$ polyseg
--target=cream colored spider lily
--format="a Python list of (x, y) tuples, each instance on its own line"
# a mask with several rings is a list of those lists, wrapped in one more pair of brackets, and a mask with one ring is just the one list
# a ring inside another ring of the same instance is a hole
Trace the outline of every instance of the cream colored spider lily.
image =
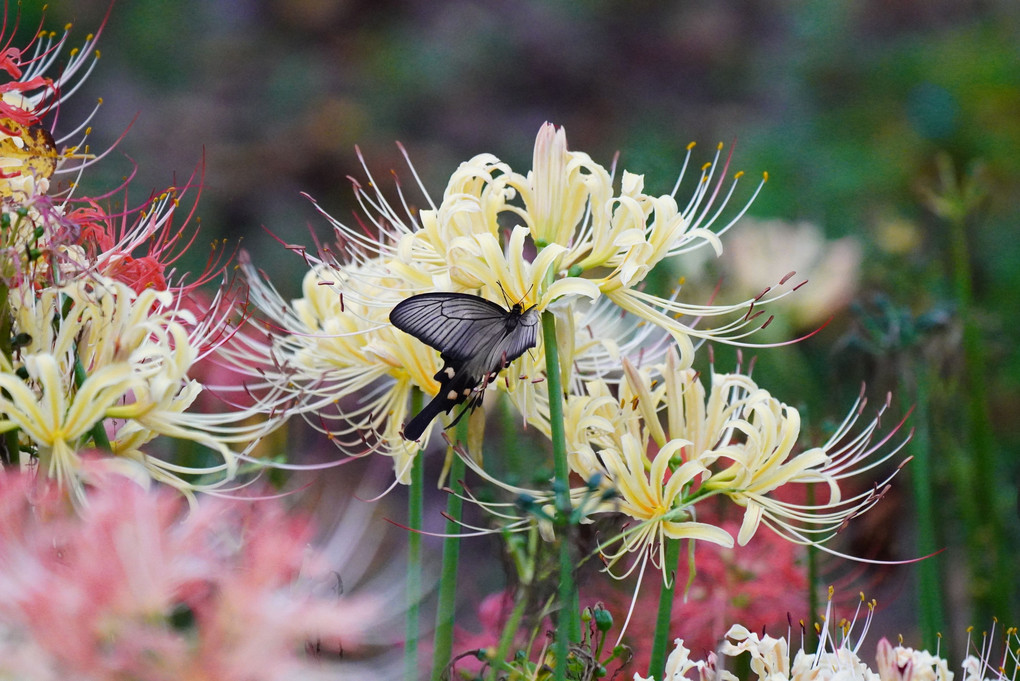
[[(662, 260), (706, 244), (721, 253), (720, 237), (744, 212), (747, 206), (725, 225), (714, 227), (736, 185), (730, 187), (719, 206), (715, 202), (722, 186), (716, 182), (720, 156), (704, 167), (695, 194), (681, 210), (673, 194), (658, 196), (646, 195), (642, 176), (624, 171), (619, 191), (614, 186), (612, 174), (585, 154), (567, 151), (564, 131), (546, 123), (537, 136), (533, 171), (523, 176), (487, 153), (463, 163), (452, 176), (440, 207), (421, 212), (421, 230), (401, 233), (393, 258), (404, 269), (419, 262), (447, 270), (452, 283), (457, 289), (492, 291), (502, 288), (511, 299), (546, 310), (554, 301), (580, 297), (595, 299), (605, 296), (623, 310), (670, 333), (681, 347), (681, 356), (689, 366), (693, 353), (693, 338), (711, 338), (736, 342), (759, 325), (751, 309), (763, 300), (746, 300), (734, 305), (692, 305), (646, 293), (639, 288), (646, 275)], [(714, 329), (697, 328), (696, 319), (727, 316), (730, 320)], [(517, 219), (504, 242), (500, 217)]]
[[(392, 205), (366, 168), (369, 182), (354, 184), (363, 212), (356, 225), (346, 225), (326, 215), (334, 229), (340, 249), (304, 257), (315, 265), (325, 265), (350, 276), (366, 279), (366, 286), (382, 286), (387, 279), (400, 280), (402, 297), (434, 290), (475, 292), (499, 303), (505, 299), (544, 311), (558, 301), (609, 299), (615, 307), (640, 321), (664, 329), (678, 342), (685, 365), (692, 361), (695, 340), (709, 338), (738, 344), (762, 324), (753, 310), (781, 293), (727, 305), (694, 305), (640, 290), (645, 276), (663, 260), (705, 245), (721, 253), (720, 235), (742, 216), (762, 185), (730, 220), (720, 220), (742, 174), (738, 173), (728, 188), (723, 188), (728, 161), (723, 163), (719, 147), (712, 162), (704, 165), (692, 196), (682, 204), (676, 200), (680, 179), (670, 194), (656, 196), (645, 192), (643, 176), (625, 171), (617, 189), (612, 173), (583, 153), (567, 151), (565, 132), (547, 123), (539, 131), (532, 170), (523, 175), (490, 154), (481, 154), (461, 164), (450, 179), (438, 206), (422, 191), (429, 207), (415, 212), (398, 183), (399, 205)], [(701, 328), (701, 319), (725, 318), (722, 324)], [(690, 147), (680, 177), (682, 181), (690, 160)]]
[(415, 387), (431, 395), (439, 388), (434, 376), (441, 365), (436, 351), (390, 325), (386, 316), (407, 285), (396, 276), (383, 276), (378, 260), (343, 269), (316, 262), (303, 276), (302, 297), (287, 302), (243, 257), (241, 266), (249, 284), (250, 298), (262, 315), (258, 322), (273, 330), (271, 334), (241, 333), (222, 352), (233, 368), (249, 378), (249, 389), (267, 391), (274, 397), (260, 401), (261, 410), (301, 416), (313, 427), (327, 433), (336, 446), (353, 456), (377, 453), (392, 457), (398, 481), (408, 484), (410, 465), (420, 447), (402, 437), (401, 430), (409, 411), (410, 396)]
[[(0, 359), (0, 384), (6, 392), (0, 398), (0, 411), (5, 415), (0, 430), (18, 429), (22, 449), (39, 459), (42, 471), (64, 483), (76, 494), (81, 495), (80, 453), (98, 446), (97, 428), (109, 439), (109, 455), (140, 463), (152, 478), (189, 492), (227, 483), (236, 474), (237, 460), (229, 445), (255, 441), (268, 427), (263, 421), (247, 422), (258, 410), (246, 409), (213, 414), (194, 413), (188, 410), (205, 386), (188, 376), (200, 352), (208, 351), (209, 335), (222, 332), (219, 316), (209, 313), (200, 324), (191, 313), (174, 307), (178, 303), (170, 292), (148, 289), (138, 293), (125, 283), (88, 276), (59, 288), (12, 291), (11, 300), (15, 331), (27, 340), (11, 360)], [(204, 467), (183, 466), (150, 454), (144, 446), (160, 436), (193, 441), (216, 452), (221, 461)]]
[[(750, 377), (742, 374), (714, 374), (708, 391), (695, 371), (681, 368), (677, 353), (669, 353), (664, 363), (639, 369), (624, 359), (624, 377), (615, 387), (600, 379), (585, 383), (585, 394), (569, 396), (565, 415), (569, 462), (573, 470), (586, 479), (601, 475), (606, 486), (615, 489), (620, 498), (614, 509), (640, 523), (621, 539), (621, 550), (608, 555), (615, 563), (626, 553), (657, 546), (664, 537), (674, 537), (681, 531), (664, 523), (693, 520), (695, 505), (710, 496), (725, 495), (745, 510), (736, 542), (744, 546), (762, 524), (793, 542), (821, 544), (849, 520), (873, 507), (896, 470), (867, 492), (844, 498), (840, 485), (844, 479), (861, 475), (896, 455), (906, 440), (886, 446), (899, 426), (873, 444), (885, 406), (861, 429), (856, 427), (865, 403), (860, 398), (842, 424), (822, 446), (797, 450), (801, 426), (799, 413), (756, 385)], [(774, 492), (791, 484), (819, 484), (825, 489), (827, 499), (811, 504), (798, 504), (777, 499)], [(691, 538), (725, 544), (733, 540), (719, 530)]]
[(653, 564), (662, 571), (664, 581), (668, 582), (675, 567), (665, 563), (665, 540), (670, 539), (685, 539), (705, 541), (732, 548), (733, 539), (725, 530), (710, 524), (695, 521), (689, 490), (695, 488), (708, 471), (699, 461), (687, 461), (671, 471), (670, 465), (689, 442), (681, 440), (672, 441), (649, 461), (644, 447), (634, 436), (628, 434), (621, 436), (619, 449), (604, 449), (599, 452), (607, 477), (607, 484), (614, 488), (618, 496), (617, 511), (638, 523), (620, 534), (618, 547), (614, 550), (605, 545), (600, 548), (608, 572), (621, 579), (627, 576), (639, 565), (645, 564), (643, 559), (634, 561), (623, 573), (615, 574), (611, 572), (616, 563), (629, 554), (650, 556)]

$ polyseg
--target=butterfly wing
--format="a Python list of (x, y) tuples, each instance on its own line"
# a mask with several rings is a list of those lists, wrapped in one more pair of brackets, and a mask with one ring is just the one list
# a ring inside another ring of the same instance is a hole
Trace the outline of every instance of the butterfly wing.
[(465, 370), (476, 374), (483, 378), (493, 372), (498, 372), (529, 349), (535, 347), (537, 342), (537, 329), (538, 315), (536, 310), (532, 309), (522, 313), (518, 310), (505, 313), (499, 336), (494, 340), (479, 349), (478, 353), (465, 363)]
[(417, 295), (400, 302), (391, 311), (390, 320), (395, 326), (440, 351), (446, 361), (458, 364), (487, 353), (492, 347), (500, 342), (505, 334), (505, 320), (509, 312), (497, 304), (470, 294), (443, 292), (435, 292)]
[(391, 311), (390, 320), (395, 326), (440, 351), (444, 364), (435, 377), (440, 383), (439, 392), (428, 405), (404, 426), (404, 437), (416, 441), (435, 417), (468, 400), (468, 409), (473, 408), (480, 400), (479, 386), (484, 387), (495, 374), (530, 348), (536, 346), (538, 313), (534, 308), (522, 312), (519, 305), (508, 311), (495, 303), (470, 294), (443, 292), (435, 292), (414, 296), (398, 303)]

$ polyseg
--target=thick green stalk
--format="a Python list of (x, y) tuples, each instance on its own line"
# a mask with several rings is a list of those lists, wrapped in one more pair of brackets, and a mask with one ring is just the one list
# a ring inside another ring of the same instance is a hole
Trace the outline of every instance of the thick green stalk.
[[(925, 367), (917, 363), (913, 438), (909, 445), (912, 458), (909, 470), (912, 481), (918, 526), (918, 548), (921, 555), (929, 555), (937, 551), (936, 515), (932, 489), (932, 460), (931, 453), (929, 373)], [(938, 572), (938, 561), (933, 557), (921, 561), (917, 566), (918, 574), (918, 584), (917, 588), (922, 642), (931, 650), (937, 649), (939, 633), (944, 630), (944, 616), (942, 598), (942, 584)]]
[[(407, 609), (405, 635), (404, 668), (404, 681), (416, 681), (419, 673), (418, 654), (420, 605), (422, 594), (422, 568), (421, 564), (422, 546), (422, 536), (420, 532), (422, 526), (423, 504), (424, 470), (423, 466), (424, 452), (419, 451), (413, 462), (411, 472), (411, 481), (408, 492), (408, 550), (406, 587)], [(418, 413), (423, 407), (423, 396), (420, 390), (412, 390), (411, 413)]]
[(648, 671), (649, 676), (657, 679), (663, 678), (666, 656), (670, 641), (670, 625), (673, 601), (681, 543), (680, 539), (665, 538), (665, 554), (663, 570), (672, 569), (669, 582), (662, 582), (653, 645)]
[[(9, 362), (13, 356), (13, 346), (12, 342), (13, 326), (13, 317), (8, 308), (9, 294), (9, 287), (4, 283), (0, 283), (0, 351)], [(0, 454), (0, 468), (13, 463), (17, 463), (19, 455), (18, 449), (19, 445), (18, 429), (14, 429), (4, 433), (4, 446)]]
[(1015, 573), (1009, 564), (1006, 548), (1009, 544), (999, 510), (999, 500), (1002, 496), (1000, 480), (996, 472), (996, 454), (987, 401), (987, 365), (985, 348), (972, 309), (972, 276), (966, 234), (966, 214), (962, 211), (958, 214), (948, 216), (951, 236), (950, 254), (954, 285), (963, 323), (962, 340), (965, 365), (966, 402), (968, 422), (967, 454), (973, 471), (973, 486), (970, 492), (975, 502), (979, 525), (970, 531), (968, 553), (971, 558), (971, 581), (977, 621), (990, 621), (994, 616), (1003, 621), (1011, 621), (1010, 605), (1016, 588)]
[(1015, 568), (1010, 564), (1008, 520), (1001, 514), (1011, 490), (1006, 489), (1000, 474), (987, 397), (988, 386), (987, 353), (974, 312), (971, 262), (967, 234), (968, 218), (975, 214), (986, 197), (988, 185), (976, 170), (960, 178), (948, 153), (936, 157), (939, 174), (939, 186), (927, 192), (927, 206), (947, 223), (949, 236), (948, 260), (962, 327), (962, 344), (964, 364), (964, 398), (966, 413), (966, 436), (955, 456), (954, 469), (962, 473), (956, 477), (966, 528), (970, 575), (970, 585), (974, 622), (988, 622), (994, 617), (1010, 622), (1013, 615), (1010, 611), (1016, 592)]
[[(819, 580), (818, 557), (819, 551), (815, 545), (809, 543), (806, 547), (808, 602), (807, 623), (804, 648), (806, 652), (817, 652), (818, 636), (812, 624), (820, 614), (821, 610), (818, 596)], [(814, 484), (808, 484), (806, 491), (807, 497), (806, 504), (813, 507), (816, 502), (816, 492)]]
[[(456, 602), (457, 572), (459, 561), (460, 538), (455, 536), (461, 529), (459, 522), (461, 517), (463, 501), (460, 495), (462, 488), (461, 482), (465, 472), (465, 463), (450, 449), (447, 455), (452, 457), (448, 478), (450, 491), (448, 495), (446, 533), (443, 544), (441, 576), (439, 587), (432, 671), (431, 676), (432, 681), (439, 681), (452, 656), (454, 619)], [(461, 431), (466, 431), (467, 419), (461, 421)], [(467, 437), (460, 437), (461, 442), (465, 441)]]
[(516, 599), (512, 612), (503, 629), (495, 656), (492, 663), (488, 681), (495, 681), (499, 679), (508, 654), (527, 605), (528, 599), (521, 597)]
[[(103, 421), (101, 420), (94, 424), (89, 432), (96, 447), (104, 451), (108, 452), (112, 451), (112, 447), (106, 432)], [(74, 374), (76, 388), (81, 388), (87, 377), (86, 371), (79, 357), (75, 357)]]
[(560, 531), (560, 563), (558, 593), (559, 609), (554, 650), (556, 662), (555, 679), (559, 681), (566, 679), (566, 663), (570, 642), (580, 639), (579, 600), (573, 578), (573, 559), (571, 553), (569, 519), (572, 511), (569, 493), (569, 467), (567, 462), (563, 398), (556, 334), (555, 318), (552, 312), (546, 310), (542, 315), (543, 344), (546, 360), (546, 369), (548, 389), (550, 430), (554, 461), (557, 524)]
[(0, 460), (0, 469), (9, 464), (17, 463), (20, 455), (19, 450), (20, 443), (17, 429), (13, 429), (4, 433), (4, 446), (2, 456)]

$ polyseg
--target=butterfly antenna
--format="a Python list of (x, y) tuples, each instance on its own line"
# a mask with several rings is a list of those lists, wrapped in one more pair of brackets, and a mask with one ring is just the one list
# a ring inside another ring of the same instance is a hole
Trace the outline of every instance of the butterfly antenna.
[(512, 308), (513, 307), (501, 282), (497, 281), (500, 290), (505, 303), (508, 308)]
[[(522, 298), (518, 303), (519, 306), (527, 297), (530, 294), (534, 287), (533, 283), (527, 290)], [(536, 308), (539, 302), (537, 302), (526, 309), (525, 312), (528, 312)]]

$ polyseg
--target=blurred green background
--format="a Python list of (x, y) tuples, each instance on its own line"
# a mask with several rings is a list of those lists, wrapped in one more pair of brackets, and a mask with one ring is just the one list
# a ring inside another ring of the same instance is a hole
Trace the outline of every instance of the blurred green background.
[[(137, 201), (206, 164), (200, 211), (206, 237), (239, 238), (284, 293), (296, 293), (303, 266), (262, 231), (263, 226), (287, 240), (310, 244), (309, 228), (325, 237), (328, 228), (299, 192), (307, 192), (342, 221), (356, 208), (347, 175), (362, 176), (353, 147), (359, 145), (378, 181), (389, 182), (391, 168), (413, 183), (393, 141), (403, 142), (435, 200), (459, 162), (484, 151), (493, 153), (520, 169), (529, 167), (534, 136), (544, 120), (565, 126), (570, 146), (607, 165), (619, 149), (622, 168), (644, 173), (652, 193), (669, 192), (688, 142), (699, 141), (695, 165), (709, 160), (717, 142), (736, 143), (733, 168), (771, 177), (750, 215), (814, 223), (830, 238), (854, 236), (862, 248), (860, 279), (853, 301), (822, 332), (794, 348), (758, 351), (757, 379), (783, 400), (803, 410), (810, 438), (844, 413), (864, 380), (874, 403), (894, 391), (891, 425), (913, 404), (914, 456), (922, 449), (936, 503), (927, 512), (936, 546), (948, 549), (935, 558), (950, 638), (961, 642), (965, 625), (988, 628), (992, 614), (1015, 625), (1020, 557), (1016, 496), (1020, 455), (1020, 237), (1020, 2), (948, 0), (637, 2), (278, 0), (123, 0), (114, 6), (101, 39), (99, 68), (61, 114), (76, 122), (101, 96), (105, 102), (93, 124), (92, 146), (102, 150), (131, 126), (115, 153), (85, 179), (90, 190), (110, 189), (138, 163), (132, 194)], [(909, 467), (887, 499), (859, 522), (845, 546), (882, 559), (905, 559), (923, 552)], [(881, 633), (910, 635), (918, 626), (917, 605), (934, 597), (915, 582), (916, 565), (879, 570), (860, 586), (879, 599)], [(75, 22), (75, 42), (99, 25), (108, 8), (106, 0), (50, 1), (46, 26)], [(952, 177), (971, 184), (978, 196), (953, 217), (932, 212), (931, 191), (939, 192), (939, 157)], [(22, 8), (23, 28), (37, 25), (38, 9)], [(776, 279), (791, 268), (774, 253)]]

